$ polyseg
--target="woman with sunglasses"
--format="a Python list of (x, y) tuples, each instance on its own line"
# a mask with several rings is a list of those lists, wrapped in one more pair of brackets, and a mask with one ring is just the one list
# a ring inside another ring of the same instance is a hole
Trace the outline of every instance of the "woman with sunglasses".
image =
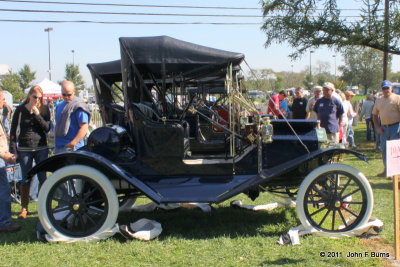
[[(32, 167), (33, 161), (34, 159), (36, 164), (48, 158), (48, 152), (47, 139), (46, 135), (50, 129), (50, 112), (47, 106), (44, 102), (43, 96), (43, 92), (40, 86), (36, 85), (30, 88), (30, 90), (23, 104), (17, 107), (15, 111), (12, 119), (10, 135), (10, 152), (17, 155), (17, 160), (20, 164), (22, 176), (22, 180), (20, 188), (21, 204), (22, 208), (18, 218), (24, 219), (27, 217), (29, 200), (30, 182), (26, 181), (26, 174)], [(38, 173), (39, 184), (41, 185), (47, 177), (45, 172)]]

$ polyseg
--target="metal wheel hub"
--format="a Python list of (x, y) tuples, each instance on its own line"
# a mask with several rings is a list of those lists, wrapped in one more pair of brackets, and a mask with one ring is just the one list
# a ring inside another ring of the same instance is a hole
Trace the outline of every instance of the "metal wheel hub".
[(71, 206), (71, 210), (74, 212), (81, 212), (85, 210), (86, 204), (83, 199), (78, 196), (77, 196), (73, 198)]

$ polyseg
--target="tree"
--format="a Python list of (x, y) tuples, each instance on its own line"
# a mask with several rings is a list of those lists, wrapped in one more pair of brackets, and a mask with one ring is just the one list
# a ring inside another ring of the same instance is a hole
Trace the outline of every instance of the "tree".
[(79, 65), (70, 64), (66, 64), (65, 73), (65, 79), (71, 81), (75, 84), (76, 92), (78, 94), (80, 90), (83, 90), (85, 86), (85, 84), (83, 80), (81, 73), (80, 75)]
[(31, 84), (32, 81), (36, 78), (35, 76), (36, 72), (32, 72), (29, 65), (25, 64), (22, 69), (19, 70), (20, 81), (19, 84), (20, 88), (24, 89), (28, 88)]
[[(341, 9), (339, 8), (336, 0), (300, 0), (296, 1), (288, 0), (264, 0), (262, 5), (263, 7), (264, 22), (262, 29), (266, 35), (265, 47), (269, 47), (273, 42), (280, 43), (287, 43), (295, 50), (290, 56), (295, 59), (308, 50), (312, 48), (314, 49), (324, 45), (339, 50), (352, 46), (360, 46), (372, 48), (382, 51), (386, 51), (393, 54), (400, 54), (400, 1), (390, 1), (390, 8), (388, 13), (384, 12), (384, 0), (364, 0), (360, 1), (362, 6), (359, 14), (356, 18), (352, 17), (341, 16)], [(386, 13), (388, 17), (389, 24), (385, 24), (384, 17)], [(388, 43), (384, 43), (387, 39)]]
[(13, 95), (14, 101), (24, 98), (25, 95), (24, 94), (19, 85), (20, 83), (20, 79), (19, 75), (10, 71), (9, 72), (9, 73), (3, 77), (1, 81), (2, 85), (2, 90), (8, 91), (9, 92)]
[(307, 73), (303, 82), (303, 85), (307, 88), (305, 89), (310, 90), (312, 89), (314, 85), (313, 81), (313, 77), (310, 74), (309, 72), (308, 75)]
[(353, 47), (346, 50), (344, 57), (345, 65), (339, 67), (339, 69), (342, 73), (341, 79), (346, 82), (350, 85), (362, 85), (366, 95), (369, 88), (379, 88), (379, 84), (381, 81), (381, 64), (382, 52), (372, 49), (365, 48), (360, 50), (359, 48)]

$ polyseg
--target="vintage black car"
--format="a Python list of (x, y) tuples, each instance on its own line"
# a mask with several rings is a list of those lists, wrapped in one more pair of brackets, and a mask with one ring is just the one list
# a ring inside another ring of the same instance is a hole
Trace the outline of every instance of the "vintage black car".
[(296, 199), (298, 216), (304, 226), (327, 232), (346, 232), (366, 223), (372, 213), (373, 199), (371, 187), (363, 174), (351, 166), (335, 163), (341, 154), (353, 154), (363, 161), (367, 158), (355, 151), (327, 146), (326, 134), (317, 121), (305, 120), (276, 120), (260, 116), (252, 103), (246, 96), (240, 65), (244, 59), (244, 55), (210, 48), (178, 40), (165, 36), (156, 37), (120, 38), (121, 60), (88, 65), (92, 75), (104, 125), (91, 133), (84, 148), (79, 150), (56, 155), (39, 164), (30, 171), (30, 177), (41, 170), (53, 173), (43, 185), (39, 193), (38, 212), (40, 221), (47, 233), (54, 238), (82, 239), (93, 236), (115, 225), (120, 210), (132, 205), (137, 197), (144, 196), (157, 203), (179, 203), (192, 202), (219, 203), (244, 192), (253, 200), (262, 192), (272, 192), (284, 194)]

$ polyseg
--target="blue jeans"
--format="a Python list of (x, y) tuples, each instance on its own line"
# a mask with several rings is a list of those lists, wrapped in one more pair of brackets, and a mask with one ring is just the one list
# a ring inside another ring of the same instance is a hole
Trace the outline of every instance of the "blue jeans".
[(385, 174), (386, 172), (386, 141), (400, 139), (399, 134), (399, 123), (398, 123), (391, 126), (383, 126), (382, 124), (383, 135), (381, 135), (381, 142), (382, 154), (383, 162), (385, 169)]
[(10, 186), (7, 179), (7, 176), (5, 168), (5, 163), (3, 159), (0, 159), (0, 227), (3, 227), (9, 225), (11, 221), (11, 195)]
[[(47, 159), (48, 157), (48, 149), (46, 148), (47, 149), (43, 149), (36, 151), (18, 151), (18, 160), (20, 164), (22, 178), (21, 185), (30, 185), (30, 180), (28, 183), (26, 180), (27, 172), (31, 169), (33, 164), (33, 160), (35, 160), (36, 165), (37, 164)], [(45, 172), (41, 172), (37, 174), (39, 182), (39, 186), (40, 184), (41, 186), (46, 179), (46, 174)]]
[(373, 125), (374, 129), (375, 136), (376, 146), (375, 148), (380, 150), (382, 151), (381, 141), (382, 137), (383, 136), (379, 135), (376, 129), (376, 125), (375, 124)]
[(368, 118), (367, 120), (366, 118), (366, 137), (367, 141), (371, 141), (372, 140), (371, 138), (371, 134), (373, 130), (374, 138), (376, 140), (375, 128), (373, 122), (372, 118)]

